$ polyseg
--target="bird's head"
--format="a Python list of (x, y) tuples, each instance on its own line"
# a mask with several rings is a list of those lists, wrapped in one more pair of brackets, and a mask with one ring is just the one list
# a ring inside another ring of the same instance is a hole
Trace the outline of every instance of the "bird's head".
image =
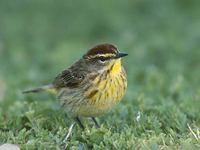
[(83, 59), (87, 61), (90, 66), (90, 67), (94, 67), (98, 70), (100, 71), (104, 71), (109, 70), (114, 72), (112, 73), (117, 73), (120, 69), (121, 71), (121, 58), (128, 55), (127, 53), (119, 52), (119, 50), (114, 45), (110, 44), (99, 44), (101, 45), (96, 45), (96, 46), (88, 50), (86, 54), (83, 57)]

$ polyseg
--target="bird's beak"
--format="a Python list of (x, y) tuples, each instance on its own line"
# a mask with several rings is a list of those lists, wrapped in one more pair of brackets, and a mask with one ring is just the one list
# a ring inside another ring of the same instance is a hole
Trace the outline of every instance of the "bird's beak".
[(128, 55), (128, 54), (123, 52), (119, 52), (115, 58), (117, 59), (118, 58), (124, 57)]

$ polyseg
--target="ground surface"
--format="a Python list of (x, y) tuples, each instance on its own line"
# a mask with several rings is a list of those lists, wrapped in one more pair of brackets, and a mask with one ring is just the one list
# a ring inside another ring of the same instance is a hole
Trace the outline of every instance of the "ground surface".
[(179, 149), (200, 149), (200, 130), (200, 52), (200, 20), (199, 1), (175, 0), (162, 1), (158, 0), (114, 1), (73, 1), (33, 0), (9, 1), (3, 0), (0, 3), (0, 116), (0, 144), (6, 143), (17, 144), (23, 149), (62, 149), (62, 139), (72, 122), (59, 108), (59, 103), (55, 100), (55, 96), (43, 93), (38, 95), (23, 96), (20, 90), (48, 83), (54, 79), (55, 75), (75, 61), (89, 48), (97, 43), (108, 42), (116, 44), (121, 50), (129, 53), (128, 57), (123, 61), (128, 74), (129, 83), (127, 92), (122, 102), (109, 113), (97, 119), (102, 124), (100, 129), (93, 128), (91, 122), (85, 119), (86, 131), (76, 127), (70, 142), (68, 142), (68, 149), (105, 149)]

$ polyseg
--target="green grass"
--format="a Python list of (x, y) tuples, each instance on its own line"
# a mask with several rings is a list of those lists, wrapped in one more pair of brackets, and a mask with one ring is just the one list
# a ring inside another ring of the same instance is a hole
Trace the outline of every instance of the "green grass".
[(108, 113), (97, 119), (102, 125), (100, 129), (95, 129), (89, 119), (83, 119), (87, 127), (85, 131), (75, 126), (71, 140), (68, 144), (68, 149), (167, 149), (200, 149), (200, 139), (195, 139), (194, 132), (197, 136), (200, 131), (200, 65), (199, 61), (200, 55), (200, 20), (199, 1), (175, 0), (162, 1), (158, 0), (113, 1), (75, 1), (31, 0), (11, 1), (1, 0), (0, 5), (0, 121), (0, 144), (7, 143), (18, 144), (23, 149), (63, 149), (62, 140), (69, 127), (73, 121), (61, 110), (55, 96), (43, 93), (36, 95), (22, 95), (21, 91), (24, 89), (50, 83), (57, 74), (76, 60), (89, 48), (98, 43), (107, 42), (116, 44), (121, 51), (129, 52), (129, 56), (123, 61), (128, 75), (128, 90), (121, 103)]

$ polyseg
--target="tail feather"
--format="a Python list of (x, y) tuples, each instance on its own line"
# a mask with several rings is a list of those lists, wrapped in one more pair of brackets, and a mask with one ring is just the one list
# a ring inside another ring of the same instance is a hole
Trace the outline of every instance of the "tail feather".
[(54, 90), (55, 89), (53, 85), (46, 85), (41, 87), (40, 87), (28, 90), (22, 91), (23, 94), (34, 93), (36, 93), (44, 91), (50, 91), (50, 92)]

